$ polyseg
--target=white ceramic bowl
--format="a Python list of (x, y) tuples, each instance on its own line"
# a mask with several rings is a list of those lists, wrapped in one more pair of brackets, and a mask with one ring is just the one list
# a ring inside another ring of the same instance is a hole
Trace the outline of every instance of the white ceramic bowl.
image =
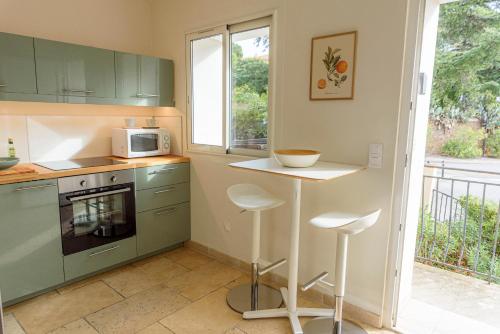
[(303, 168), (312, 166), (316, 163), (320, 156), (320, 151), (308, 150), (288, 149), (286, 150), (275, 150), (274, 153), (276, 160), (282, 165), (286, 167)]

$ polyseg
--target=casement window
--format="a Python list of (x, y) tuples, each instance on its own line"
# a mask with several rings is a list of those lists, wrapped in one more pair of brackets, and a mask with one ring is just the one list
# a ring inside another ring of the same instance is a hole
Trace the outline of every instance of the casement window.
[(271, 137), (271, 105), (270, 100), (272, 84), (271, 79), (271, 58), (273, 45), (272, 36), (272, 17), (259, 19), (231, 25), (217, 27), (187, 35), (186, 45), (187, 51), (187, 118), (188, 122), (187, 141), (189, 150), (219, 153), (250, 155), (268, 155)]

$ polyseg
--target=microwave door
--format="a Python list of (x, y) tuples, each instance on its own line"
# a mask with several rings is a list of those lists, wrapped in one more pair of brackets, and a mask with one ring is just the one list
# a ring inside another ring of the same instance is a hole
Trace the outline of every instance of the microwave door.
[(158, 154), (160, 151), (160, 145), (159, 147), (160, 142), (159, 137), (160, 137), (158, 133), (138, 133), (134, 134), (131, 134), (129, 138), (130, 142), (130, 148), (129, 152), (133, 155), (141, 156)]

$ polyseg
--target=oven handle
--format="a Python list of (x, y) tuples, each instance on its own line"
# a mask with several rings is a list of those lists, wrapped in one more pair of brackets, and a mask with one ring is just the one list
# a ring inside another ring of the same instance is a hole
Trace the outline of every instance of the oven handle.
[(114, 246), (104, 250), (89, 254), (89, 257), (91, 257), (105, 253), (116, 249), (120, 247), (119, 245), (116, 245)]
[(95, 193), (87, 195), (77, 196), (69, 198), (68, 199), (72, 202), (93, 198), (109, 195), (117, 194), (131, 191), (131, 188), (128, 188), (127, 186), (127, 188), (109, 191), (97, 193)]

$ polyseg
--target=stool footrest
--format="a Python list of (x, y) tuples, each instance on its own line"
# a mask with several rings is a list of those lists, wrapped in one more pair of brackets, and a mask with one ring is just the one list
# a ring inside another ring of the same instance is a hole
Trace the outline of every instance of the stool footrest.
[(260, 276), (261, 276), (267, 273), (272, 270), (273, 270), (282, 265), (286, 263), (287, 259), (283, 258), (261, 269), (259, 269), (258, 274)]
[(315, 285), (319, 283), (325, 284), (325, 285), (329, 287), (333, 287), (336, 285), (324, 280), (328, 275), (329, 273), (325, 271), (321, 273), (303, 285), (301, 288), (302, 291), (306, 291)]

